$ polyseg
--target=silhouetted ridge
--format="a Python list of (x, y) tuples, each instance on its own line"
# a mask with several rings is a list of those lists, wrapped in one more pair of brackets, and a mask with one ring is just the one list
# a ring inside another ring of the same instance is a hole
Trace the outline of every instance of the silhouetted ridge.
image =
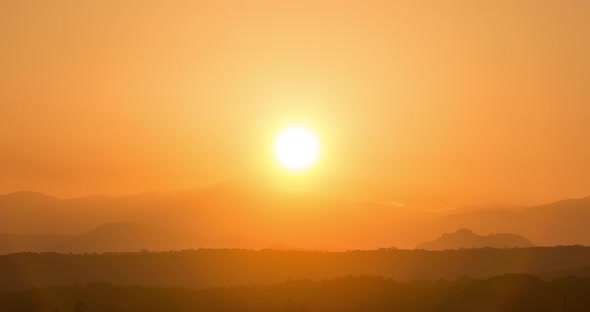
[(453, 233), (445, 233), (438, 239), (434, 241), (422, 243), (417, 246), (416, 249), (437, 250), (441, 250), (467, 248), (475, 248), (490, 247), (497, 248), (530, 247), (534, 246), (529, 240), (522, 236), (514, 234), (506, 233), (491, 234), (487, 236), (478, 235), (468, 229), (462, 228)]
[(129, 222), (121, 222), (104, 224), (90, 231), (72, 238), (50, 249), (51, 251), (72, 252), (78, 253), (85, 252), (117, 252), (147, 250), (164, 250), (196, 248), (199, 247), (197, 242), (189, 235), (180, 231), (174, 231), (156, 226)]
[[(185, 191), (147, 193), (130, 196), (90, 196), (66, 199), (60, 199), (34, 192), (19, 192), (0, 196), (0, 233), (19, 235), (60, 235), (77, 236), (103, 224), (122, 221), (132, 223), (149, 224), (199, 236), (188, 244), (175, 244), (163, 250), (169, 250), (179, 246), (224, 248), (229, 247), (258, 249), (276, 245), (294, 246), (315, 250), (372, 249), (392, 245), (401, 248), (411, 248), (443, 233), (466, 227), (482, 233), (517, 233), (540, 245), (590, 245), (590, 228), (586, 225), (590, 219), (590, 197), (562, 201), (526, 208), (511, 208), (499, 205), (449, 210), (441, 212), (412, 209), (397, 209), (383, 204), (341, 200), (324, 195), (283, 190), (238, 180)], [(10, 244), (0, 244), (0, 254), (18, 250), (18, 238), (13, 237)], [(511, 238), (498, 235), (495, 239), (508, 239), (501, 247), (513, 245)], [(136, 250), (142, 244), (129, 244), (130, 251)], [(455, 247), (482, 246), (473, 242)], [(56, 246), (47, 246), (48, 251)], [(463, 233), (468, 241), (468, 233)], [(476, 242), (481, 238), (471, 238)]]
[(19, 191), (16, 192), (0, 195), (0, 208), (4, 208), (8, 205), (13, 205), (17, 204), (22, 205), (30, 205), (50, 203), (59, 201), (60, 199), (51, 196), (36, 192), (28, 191)]

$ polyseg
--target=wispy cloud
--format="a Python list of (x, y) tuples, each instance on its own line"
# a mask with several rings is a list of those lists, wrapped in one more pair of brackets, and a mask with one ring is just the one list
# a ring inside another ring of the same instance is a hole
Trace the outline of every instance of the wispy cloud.
[(405, 208), (407, 206), (404, 204), (399, 202), (393, 201), (391, 201), (385, 204), (386, 206), (395, 207)]

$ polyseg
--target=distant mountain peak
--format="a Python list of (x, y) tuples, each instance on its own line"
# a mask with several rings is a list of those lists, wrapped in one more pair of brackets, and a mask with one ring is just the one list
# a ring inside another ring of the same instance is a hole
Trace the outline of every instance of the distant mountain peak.
[[(461, 235), (477, 235), (472, 231), (466, 228), (461, 228), (454, 232), (454, 234)], [(445, 234), (447, 234), (446, 232)]]
[(42, 206), (56, 202), (60, 201), (60, 199), (55, 197), (40, 193), (36, 192), (28, 191), (19, 191), (16, 192), (0, 195), (0, 208), (17, 208), (36, 206)]
[(10, 193), (0, 195), (0, 198), (41, 198), (54, 199), (58, 199), (58, 198), (41, 193), (32, 191), (22, 190), (24, 191), (18, 191)]
[(466, 228), (461, 228), (451, 233), (444, 233), (442, 234), (440, 239), (449, 239), (464, 238), (462, 239), (468, 238), (472, 238), (480, 236), (478, 235), (472, 231)]
[(485, 247), (500, 248), (534, 247), (534, 245), (526, 238), (520, 235), (508, 233), (491, 234), (486, 236), (479, 235), (468, 229), (464, 228), (461, 228), (452, 233), (445, 233), (438, 239), (434, 241), (422, 243), (417, 246), (416, 249), (437, 250), (441, 250), (467, 248), (481, 248)]

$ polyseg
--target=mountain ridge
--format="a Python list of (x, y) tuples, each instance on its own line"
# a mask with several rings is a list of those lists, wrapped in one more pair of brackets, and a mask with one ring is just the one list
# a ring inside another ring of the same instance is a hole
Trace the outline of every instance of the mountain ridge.
[[(590, 229), (585, 224), (590, 216), (590, 197), (558, 201), (548, 204), (516, 209), (504, 209), (458, 210), (451, 213), (426, 211), (407, 207), (399, 209), (380, 203), (343, 200), (320, 194), (281, 190), (276, 188), (243, 182), (228, 182), (200, 188), (166, 192), (153, 192), (122, 196), (111, 196), (103, 195), (61, 199), (36, 193), (22, 192), (15, 195), (0, 195), (0, 228), (3, 233), (30, 235), (79, 235), (106, 223), (127, 222), (153, 225), (187, 233), (199, 240), (198, 245), (213, 247), (263, 248), (273, 245), (297, 246), (308, 249), (320, 249), (328, 245), (336, 250), (355, 249), (372, 249), (388, 246), (409, 249), (438, 235), (462, 228), (469, 228), (481, 233), (518, 233), (541, 245), (590, 245)], [(5, 198), (19, 198), (17, 202)], [(487, 207), (496, 208), (504, 206), (492, 205)], [(273, 237), (272, 241), (263, 238)]]
[(487, 247), (496, 248), (512, 248), (535, 247), (528, 239), (520, 235), (509, 233), (495, 233), (485, 236), (476, 234), (472, 231), (466, 228), (462, 228), (452, 233), (443, 233), (441, 237), (436, 240), (419, 244), (415, 249), (434, 250), (446, 250), (466, 248), (483, 248)]

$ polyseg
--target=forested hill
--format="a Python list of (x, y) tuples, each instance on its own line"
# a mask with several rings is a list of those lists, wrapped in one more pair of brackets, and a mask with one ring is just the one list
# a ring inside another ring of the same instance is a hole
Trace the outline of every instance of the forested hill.
[(34, 286), (82, 284), (101, 281), (117, 285), (168, 286), (199, 288), (240, 285), (269, 284), (278, 283), (290, 279), (303, 279), (320, 280), (349, 275), (361, 275), (380, 276), (402, 281), (421, 279), (433, 280), (442, 279), (455, 279), (461, 277), (483, 278), (508, 273), (525, 273), (559, 278), (560, 274), (547, 274), (553, 272), (565, 272), (568, 276), (575, 272), (588, 272), (588, 270), (576, 270), (590, 265), (590, 247), (576, 246), (545, 247), (494, 249), (490, 248), (437, 251), (388, 249), (340, 252), (331, 252), (219, 249), (203, 249), (190, 251), (89, 254), (25, 253), (0, 256), (0, 290), (21, 289)]
[(229, 312), (334, 312), (379, 312), (383, 311), (460, 312), (486, 311), (511, 312), (552, 312), (556, 311), (585, 312), (590, 305), (590, 279), (569, 278), (551, 281), (542, 281), (533, 276), (512, 274), (493, 277), (485, 280), (464, 278), (454, 281), (428, 281), (400, 282), (379, 277), (347, 277), (318, 281), (300, 280), (265, 286), (247, 286), (199, 290), (178, 288), (128, 287), (115, 286), (105, 283), (95, 283), (84, 286), (38, 288), (25, 291), (0, 293), (0, 311), (7, 312), (83, 311), (104, 312), (124, 312), (131, 311), (154, 312), (168, 311), (185, 312), (191, 311), (212, 312), (224, 311)]

